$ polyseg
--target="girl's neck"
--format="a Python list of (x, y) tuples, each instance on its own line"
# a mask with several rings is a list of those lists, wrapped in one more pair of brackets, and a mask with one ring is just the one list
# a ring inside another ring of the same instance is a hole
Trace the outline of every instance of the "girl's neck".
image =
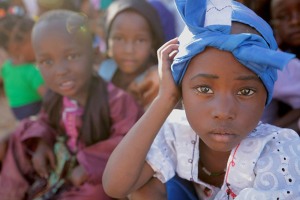
[(113, 77), (112, 82), (117, 86), (123, 89), (123, 90), (127, 90), (127, 89), (132, 82), (141, 74), (147, 70), (146, 66), (145, 68), (144, 66), (142, 69), (137, 72), (129, 74), (125, 73), (118, 69)]
[(86, 82), (86, 86), (81, 89), (79, 93), (81, 94), (79, 95), (75, 98), (70, 98), (71, 100), (75, 100), (80, 107), (85, 107), (87, 103), (89, 96), (89, 91), (91, 90), (91, 86), (93, 79), (93, 78), (92, 76), (90, 80), (87, 84)]
[(224, 152), (216, 151), (207, 146), (200, 138), (199, 144), (199, 148), (201, 156), (203, 159), (208, 160), (221, 161), (226, 161), (227, 164), (227, 161), (231, 152)]
[(207, 146), (201, 139), (199, 142), (199, 148), (200, 156), (198, 166), (198, 178), (205, 182), (218, 187), (221, 187), (223, 183), (224, 179), (225, 172), (230, 152), (221, 152), (215, 151)]

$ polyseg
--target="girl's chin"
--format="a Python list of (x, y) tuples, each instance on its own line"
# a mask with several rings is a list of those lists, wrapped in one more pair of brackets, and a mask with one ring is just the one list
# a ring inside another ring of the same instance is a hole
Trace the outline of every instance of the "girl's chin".
[(209, 148), (214, 151), (219, 152), (221, 152), (226, 153), (231, 152), (232, 149), (236, 147), (236, 144), (229, 143), (217, 142), (209, 142), (211, 143), (207, 145), (208, 147)]

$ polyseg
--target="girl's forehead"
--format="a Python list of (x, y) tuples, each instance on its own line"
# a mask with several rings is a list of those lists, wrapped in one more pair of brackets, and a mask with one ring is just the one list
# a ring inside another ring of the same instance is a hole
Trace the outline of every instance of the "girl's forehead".
[[(124, 23), (129, 23), (136, 26), (141, 25), (141, 24), (147, 26), (145, 27), (150, 28), (150, 26), (146, 18), (138, 12), (133, 10), (126, 10), (121, 12), (115, 17), (115, 18), (112, 22), (111, 26), (113, 27), (116, 24), (120, 24), (122, 25)], [(134, 22), (136, 23), (133, 23)]]
[(210, 72), (218, 74), (219, 72), (223, 73), (225, 70), (228, 74), (232, 73), (233, 76), (237, 76), (241, 74), (248, 74), (255, 75), (256, 77), (255, 73), (250, 70), (242, 64), (233, 56), (231, 52), (223, 51), (215, 48), (209, 47), (207, 47), (204, 51), (200, 53), (193, 57), (187, 69), (187, 74), (191, 75), (189, 76), (194, 76), (194, 73), (198, 73), (201, 71), (207, 73), (205, 72)]
[(45, 39), (50, 38), (61, 37), (66, 39), (75, 40), (73, 39), (80, 40), (80, 42), (88, 42), (91, 38), (90, 32), (88, 30), (86, 26), (80, 24), (80, 22), (76, 23), (76, 20), (71, 23), (70, 23), (66, 20), (55, 20), (51, 21), (45, 21), (37, 25), (33, 34), (33, 41), (35, 38), (40, 38)]

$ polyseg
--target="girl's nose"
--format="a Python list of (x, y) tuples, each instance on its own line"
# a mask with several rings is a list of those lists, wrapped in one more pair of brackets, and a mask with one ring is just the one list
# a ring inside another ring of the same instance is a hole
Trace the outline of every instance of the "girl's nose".
[(134, 48), (134, 43), (130, 41), (128, 41), (124, 44), (125, 48), (124, 46), (125, 52), (129, 53), (133, 52)]
[(57, 65), (55, 66), (56, 74), (59, 75), (65, 75), (68, 71), (68, 65), (63, 61), (59, 63), (57, 63)]
[(236, 112), (237, 106), (234, 101), (235, 101), (233, 97), (230, 96), (232, 95), (223, 96), (225, 95), (216, 95), (214, 99), (212, 101), (212, 116), (214, 119), (225, 120), (231, 120), (235, 118), (236, 116)]

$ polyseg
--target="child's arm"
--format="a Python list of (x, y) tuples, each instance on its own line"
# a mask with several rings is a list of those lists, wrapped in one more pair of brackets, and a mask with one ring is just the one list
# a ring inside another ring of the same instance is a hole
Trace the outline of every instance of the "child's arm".
[(36, 151), (33, 153), (32, 157), (32, 161), (33, 167), (40, 177), (47, 178), (48, 178), (50, 169), (55, 169), (55, 158), (54, 154), (52, 150), (52, 147), (47, 144), (43, 139), (39, 139)]
[(155, 98), (157, 96), (159, 89), (159, 83), (158, 68), (157, 66), (153, 66), (143, 75), (142, 80), (137, 80), (130, 84), (128, 88), (129, 92), (136, 96), (136, 99), (138, 99), (139, 103), (146, 109)]
[(174, 53), (178, 48), (177, 39), (173, 39), (165, 44), (158, 51), (160, 83), (160, 90), (158, 95), (145, 113), (141, 118), (132, 128), (116, 148), (111, 155), (106, 166), (103, 176), (103, 183), (104, 189), (108, 195), (117, 198), (121, 198), (126, 196), (146, 183), (152, 176), (154, 172), (146, 162), (145, 158), (156, 135), (166, 119), (180, 98), (181, 95), (177, 87), (174, 82), (171, 72), (170, 67), (171, 60), (173, 59)]
[(38, 87), (38, 92), (42, 98), (43, 96), (44, 98), (44, 94), (45, 95), (47, 91), (47, 88), (44, 84)]

